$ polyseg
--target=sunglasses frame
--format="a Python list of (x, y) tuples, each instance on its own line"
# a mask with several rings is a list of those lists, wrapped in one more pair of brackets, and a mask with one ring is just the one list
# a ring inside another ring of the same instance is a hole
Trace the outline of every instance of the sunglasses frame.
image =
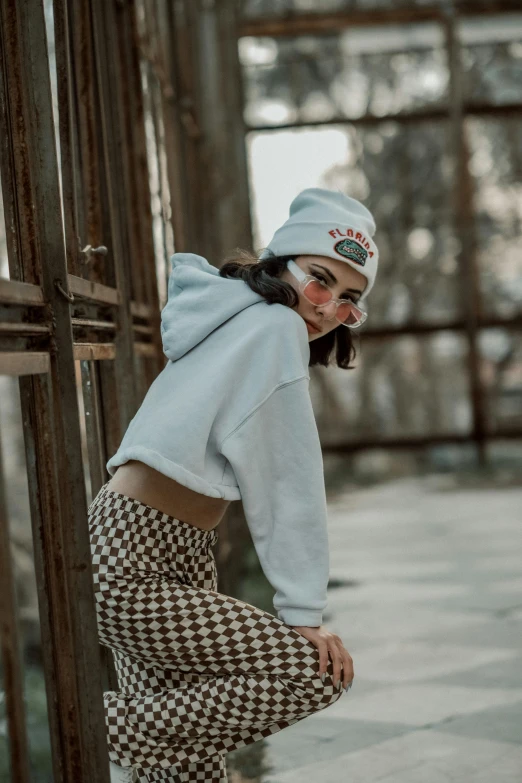
[[(308, 283), (312, 280), (327, 289), (331, 295), (331, 299), (323, 304), (330, 304), (333, 302), (336, 306), (334, 318), (338, 321), (338, 323), (351, 329), (359, 328), (366, 320), (368, 316), (367, 312), (359, 305), (344, 299), (334, 299), (331, 294), (331, 290), (329, 286), (316, 278), (314, 275), (305, 273), (296, 263), (293, 259), (289, 259), (286, 265), (288, 269), (299, 282), (299, 288), (301, 292), (309, 302), (315, 306), (320, 306), (316, 303), (311, 301), (306, 294), (305, 289)], [(346, 304), (349, 302), (356, 310), (361, 313), (361, 319), (356, 325), (351, 325), (336, 318), (337, 310), (340, 304)]]

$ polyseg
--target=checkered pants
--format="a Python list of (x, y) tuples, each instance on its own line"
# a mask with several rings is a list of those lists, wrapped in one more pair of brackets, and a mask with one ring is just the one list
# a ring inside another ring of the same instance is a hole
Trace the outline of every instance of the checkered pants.
[(226, 753), (271, 735), (334, 703), (343, 694), (334, 688), (331, 660), (324, 685), (318, 675), (319, 652), (310, 642), (275, 616), (243, 601), (217, 592), (217, 571), (211, 546), (218, 541), (217, 531), (198, 528), (108, 488), (105, 484), (89, 506), (88, 513), (99, 638), (102, 645), (111, 648), (117, 673), (119, 692), (104, 692), (105, 716), (110, 760), (122, 767), (136, 767), (140, 782), (167, 781), (174, 783), (227, 781), (225, 759)]

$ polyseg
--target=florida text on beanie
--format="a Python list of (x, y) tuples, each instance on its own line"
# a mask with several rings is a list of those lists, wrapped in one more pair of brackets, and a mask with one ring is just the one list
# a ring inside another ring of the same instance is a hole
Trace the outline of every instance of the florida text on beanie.
[(343, 260), (366, 277), (368, 282), (359, 302), (367, 297), (374, 283), (378, 266), (378, 250), (372, 238), (376, 229), (374, 218), (369, 210), (359, 201), (340, 192), (319, 188), (307, 188), (299, 193), (291, 203), (288, 220), (276, 231), (272, 239), (260, 256), (260, 260), (268, 258), (271, 252), (279, 256), (292, 255), (320, 255)]

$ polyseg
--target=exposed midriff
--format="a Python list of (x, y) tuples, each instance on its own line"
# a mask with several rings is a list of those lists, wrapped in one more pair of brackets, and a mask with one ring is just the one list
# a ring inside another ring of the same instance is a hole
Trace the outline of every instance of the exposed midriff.
[(218, 525), (231, 501), (220, 498), (214, 498), (194, 491), (138, 460), (130, 460), (117, 468), (115, 473), (108, 483), (107, 488), (125, 495), (161, 511), (177, 519), (206, 530), (212, 529)]

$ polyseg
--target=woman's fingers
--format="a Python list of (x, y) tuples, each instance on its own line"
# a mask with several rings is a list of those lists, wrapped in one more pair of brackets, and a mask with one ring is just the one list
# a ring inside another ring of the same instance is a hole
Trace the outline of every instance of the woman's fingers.
[(353, 661), (347, 650), (345, 648), (341, 641), (335, 643), (329, 649), (334, 671), (333, 678), (334, 687), (338, 687), (339, 680), (342, 680), (344, 689), (353, 680), (354, 676)]
[(294, 627), (307, 639), (312, 642), (317, 649), (319, 654), (319, 666), (318, 675), (324, 683), (328, 667), (329, 657), (331, 658), (333, 666), (333, 681), (334, 687), (339, 687), (339, 682), (342, 681), (344, 689), (353, 679), (354, 675), (352, 659), (348, 652), (345, 648), (341, 639), (337, 634), (332, 634), (321, 626), (319, 628), (303, 626)]
[(341, 653), (343, 661), (343, 667), (344, 677), (343, 686), (346, 690), (347, 685), (353, 681), (354, 675), (353, 661), (346, 649), (343, 646), (341, 649)]
[(326, 643), (322, 642), (317, 645), (317, 648), (319, 652), (319, 675), (324, 682), (328, 664), (328, 648)]
[(339, 682), (342, 678), (341, 670), (343, 662), (343, 658), (340, 651), (340, 647), (337, 643), (333, 642), (330, 647), (329, 650), (333, 665), (333, 683), (335, 688), (338, 688)]

